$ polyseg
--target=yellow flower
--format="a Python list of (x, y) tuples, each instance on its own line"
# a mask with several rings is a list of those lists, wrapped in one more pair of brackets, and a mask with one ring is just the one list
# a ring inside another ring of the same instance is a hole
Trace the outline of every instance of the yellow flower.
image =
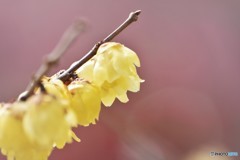
[(1, 131), (0, 134), (0, 146), (2, 153), (8, 157), (8, 160), (14, 160), (12, 159), (19, 160), (47, 160), (47, 158), (52, 150), (52, 146), (47, 147), (34, 143), (29, 139), (24, 130), (22, 120), (28, 106), (24, 103), (16, 103), (12, 104), (5, 104), (1, 105), (3, 106), (0, 110), (0, 127)]
[(23, 122), (24, 129), (27, 134), (32, 141), (45, 146), (51, 146), (55, 145), (59, 148), (63, 148), (63, 147), (67, 142), (71, 142), (73, 134), (71, 128), (77, 124), (76, 118), (74, 114), (68, 105), (66, 105), (65, 100), (59, 99), (50, 95), (45, 95), (39, 94), (33, 96), (28, 99), (27, 104), (29, 106), (27, 111), (24, 117)]
[(71, 96), (68, 90), (66, 85), (60, 80), (55, 78), (55, 75), (51, 76), (53, 77), (43, 77), (42, 79), (42, 83), (48, 94), (51, 94), (60, 99), (62, 98), (68, 100), (69, 100), (70, 96)]
[(127, 95), (127, 91), (136, 92), (140, 90), (140, 83), (144, 81), (139, 78), (135, 67), (140, 67), (140, 62), (136, 53), (131, 50), (123, 45), (118, 43), (112, 42), (102, 44), (99, 48), (96, 55), (76, 71), (76, 72), (80, 78), (83, 78), (91, 82), (100, 88), (101, 96), (102, 103), (106, 106), (111, 106), (116, 97), (122, 102), (126, 103), (128, 100)]
[(121, 102), (125, 103), (128, 102), (127, 92), (128, 90), (134, 92), (135, 92), (139, 91), (140, 87), (140, 83), (143, 81), (137, 76), (128, 76), (130, 77), (121, 76), (116, 80), (111, 83), (105, 81), (101, 87), (101, 99), (104, 105), (107, 106), (111, 106), (115, 99), (116, 98), (118, 98)]
[(98, 88), (91, 84), (90, 82), (78, 79), (76, 79), (68, 85), (68, 88), (70, 92), (72, 95), (71, 106), (77, 116), (78, 122), (80, 125), (87, 126), (92, 123), (93, 124), (97, 123), (94, 121), (97, 120), (98, 120), (99, 114), (101, 107), (100, 93)]

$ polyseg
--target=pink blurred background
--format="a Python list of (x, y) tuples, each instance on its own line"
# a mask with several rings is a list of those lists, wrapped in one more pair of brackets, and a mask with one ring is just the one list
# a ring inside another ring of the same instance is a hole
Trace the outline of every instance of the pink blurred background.
[[(57, 42), (66, 28), (78, 17), (84, 17), (88, 23), (88, 29), (78, 40), (70, 50), (63, 57), (58, 67), (53, 69), (52, 73), (67, 67), (74, 61), (80, 58), (98, 41), (102, 39), (120, 24), (128, 15), (132, 11), (141, 9), (142, 13), (138, 22), (134, 23), (118, 36), (114, 41), (121, 42), (137, 52), (142, 62), (139, 72), (142, 78), (146, 80), (142, 85), (141, 91), (136, 94), (129, 93), (130, 102), (126, 104), (117, 103), (111, 108), (103, 108), (98, 123), (87, 128), (81, 127), (75, 130), (83, 142), (68, 145), (62, 150), (55, 150), (49, 159), (54, 160), (61, 159), (84, 160), (204, 160), (215, 158), (219, 159), (227, 157), (210, 157), (209, 152), (214, 151), (235, 151), (240, 153), (240, 127), (238, 123), (240, 119), (240, 74), (239, 70), (240, 64), (240, 21), (239, 17), (240, 11), (240, 0), (187, 1), (171, 0), (123, 0), (119, 1), (107, 0), (98, 1), (68, 0), (40, 0), (0, 0), (0, 72), (1, 76), (0, 91), (0, 101), (9, 101), (15, 98), (24, 90), (30, 79), (41, 63), (44, 55), (50, 52)], [(0, 156), (1, 160), (6, 158)]]

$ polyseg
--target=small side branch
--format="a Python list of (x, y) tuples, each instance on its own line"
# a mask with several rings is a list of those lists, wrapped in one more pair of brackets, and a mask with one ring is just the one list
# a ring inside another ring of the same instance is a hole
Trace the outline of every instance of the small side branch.
[(33, 94), (36, 87), (41, 86), (41, 80), (43, 76), (44, 75), (49, 71), (52, 66), (56, 65), (61, 57), (67, 50), (71, 45), (80, 33), (84, 31), (85, 25), (85, 23), (81, 20), (76, 20), (64, 33), (60, 40), (56, 46), (50, 54), (48, 54), (46, 58), (40, 67), (34, 75), (32, 80), (28, 86), (27, 87), (26, 91), (19, 95), (18, 100), (24, 101), (25, 100)]
[(81, 66), (85, 63), (95, 55), (100, 45), (106, 42), (109, 42), (133, 22), (137, 21), (138, 19), (138, 17), (141, 12), (142, 11), (138, 10), (137, 11), (130, 13), (129, 17), (115, 30), (110, 34), (103, 40), (97, 43), (84, 57), (79, 60), (75, 62), (64, 72), (57, 78), (61, 80), (64, 82), (68, 81), (72, 76), (74, 72), (75, 71)]

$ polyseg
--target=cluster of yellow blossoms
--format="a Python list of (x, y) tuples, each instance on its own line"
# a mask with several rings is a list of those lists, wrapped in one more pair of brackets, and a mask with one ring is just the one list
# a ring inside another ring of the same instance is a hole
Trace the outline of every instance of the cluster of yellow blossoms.
[(136, 66), (139, 67), (140, 63), (138, 57), (133, 51), (118, 43), (111, 42), (101, 45), (97, 52), (98, 53), (76, 71), (79, 78), (77, 78), (67, 85), (58, 79), (56, 75), (51, 77), (43, 77), (42, 83), (47, 93), (42, 93), (38, 88), (33, 96), (24, 101), (17, 101), (13, 103), (2, 103), (0, 106), (0, 146), (2, 153), (8, 157), (8, 160), (46, 160), (54, 147), (63, 148), (66, 143), (70, 143), (74, 139), (80, 141), (71, 129), (77, 125), (87, 126), (90, 124), (95, 124), (98, 119), (101, 106), (101, 102), (106, 106), (111, 106), (116, 97), (123, 103), (128, 102), (127, 91), (137, 92), (140, 88), (140, 84), (142, 81), (139, 77), (136, 71)]

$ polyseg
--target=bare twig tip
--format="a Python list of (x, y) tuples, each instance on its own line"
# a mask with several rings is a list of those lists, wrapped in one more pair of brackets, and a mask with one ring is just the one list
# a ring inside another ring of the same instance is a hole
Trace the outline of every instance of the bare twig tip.
[(136, 15), (140, 15), (141, 11), (142, 10), (138, 10), (134, 12)]
[(77, 18), (73, 24), (73, 28), (78, 31), (80, 32), (81, 31), (85, 31), (86, 27), (86, 21), (84, 19), (80, 18), (78, 20)]
[(137, 21), (138, 19), (139, 14), (140, 16), (141, 10), (136, 10), (138, 11), (132, 12), (130, 13), (129, 18), (133, 20), (133, 21)]

